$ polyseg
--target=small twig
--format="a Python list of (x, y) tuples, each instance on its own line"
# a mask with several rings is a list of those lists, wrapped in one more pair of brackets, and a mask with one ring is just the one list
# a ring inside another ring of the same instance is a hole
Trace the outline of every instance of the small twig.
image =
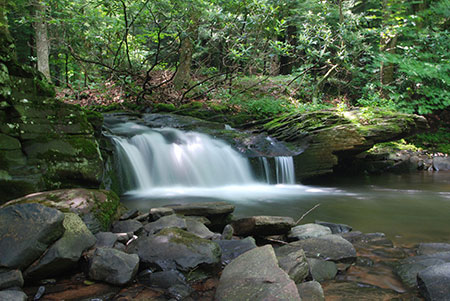
[(271, 242), (278, 243), (286, 245), (290, 243), (280, 240), (266, 237), (264, 239)]
[(319, 204), (317, 204), (306, 212), (296, 221), (295, 225), (298, 225), (303, 218), (315, 209), (320, 206), (320, 202)]

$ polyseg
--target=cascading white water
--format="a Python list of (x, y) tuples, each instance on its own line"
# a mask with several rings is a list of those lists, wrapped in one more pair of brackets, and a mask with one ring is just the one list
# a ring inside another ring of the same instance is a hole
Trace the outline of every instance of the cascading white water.
[(192, 187), (214, 187), (227, 185), (250, 184), (255, 183), (248, 160), (222, 141), (213, 139), (206, 135), (192, 132), (184, 132), (179, 130), (166, 128), (166, 129), (153, 130), (149, 129), (143, 133), (136, 134), (130, 138), (116, 137), (112, 138), (117, 150), (118, 161), (123, 165), (127, 163), (130, 167), (122, 166), (122, 170), (131, 169), (132, 180), (127, 180), (133, 187), (123, 187), (127, 190), (138, 189), (136, 190), (158, 187), (175, 187), (179, 186)]
[(292, 157), (282, 156), (278, 156), (280, 157), (275, 157), (276, 175), (277, 179), (277, 183), (284, 184), (295, 184), (295, 175), (293, 158)]

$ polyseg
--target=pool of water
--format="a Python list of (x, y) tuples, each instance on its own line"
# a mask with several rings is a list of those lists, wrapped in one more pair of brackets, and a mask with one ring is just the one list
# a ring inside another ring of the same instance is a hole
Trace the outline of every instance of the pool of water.
[(319, 220), (347, 224), (363, 232), (383, 232), (396, 243), (407, 244), (422, 242), (450, 242), (450, 172), (419, 172), (408, 174), (391, 174), (351, 177), (331, 177), (312, 185), (268, 185), (262, 184), (205, 188), (197, 187), (171, 187), (131, 191), (121, 198), (127, 206), (143, 209), (170, 204), (202, 201), (225, 200), (236, 205), (235, 216), (268, 215), (290, 216), (296, 220), (313, 207), (320, 204), (303, 219), (303, 223)]

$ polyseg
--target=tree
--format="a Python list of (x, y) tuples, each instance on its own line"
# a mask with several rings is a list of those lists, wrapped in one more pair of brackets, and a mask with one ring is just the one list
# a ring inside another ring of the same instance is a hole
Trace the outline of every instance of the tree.
[(50, 41), (48, 36), (47, 21), (47, 7), (46, 3), (41, 0), (34, 0), (33, 5), (35, 9), (35, 22), (34, 20), (35, 36), (36, 53), (37, 61), (37, 69), (44, 74), (48, 81), (51, 81), (49, 59), (50, 45)]

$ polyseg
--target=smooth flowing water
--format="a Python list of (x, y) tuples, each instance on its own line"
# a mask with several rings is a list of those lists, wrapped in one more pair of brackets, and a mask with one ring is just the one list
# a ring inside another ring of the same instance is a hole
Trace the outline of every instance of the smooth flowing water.
[[(273, 215), (290, 216), (297, 219), (317, 204), (321, 205), (307, 215), (303, 222), (311, 222), (318, 220), (349, 224), (355, 229), (365, 232), (383, 232), (396, 242), (411, 243), (426, 241), (450, 241), (450, 172), (427, 172), (398, 175), (390, 174), (375, 176), (341, 177), (331, 177), (315, 185), (296, 185), (292, 157), (261, 158), (262, 173), (259, 177), (267, 181), (257, 181), (248, 161), (224, 142), (202, 134), (166, 128), (160, 129), (150, 129), (144, 126), (129, 122), (116, 125), (109, 130), (115, 135), (111, 138), (116, 148), (117, 169), (122, 179), (122, 186), (125, 192), (121, 199), (129, 206), (143, 209), (177, 203), (223, 200), (236, 204), (235, 216), (260, 215)], [(269, 160), (273, 160), (275, 170), (271, 170)]]

